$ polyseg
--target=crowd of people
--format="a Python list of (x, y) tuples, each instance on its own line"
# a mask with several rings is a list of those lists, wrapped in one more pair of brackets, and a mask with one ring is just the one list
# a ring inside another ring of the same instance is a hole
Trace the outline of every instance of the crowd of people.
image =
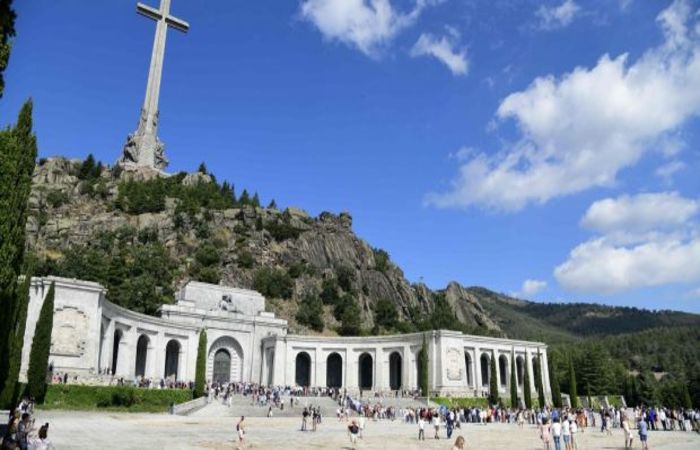
[(35, 423), (34, 406), (34, 399), (27, 397), (23, 398), (15, 409), (9, 411), (7, 426), (3, 436), (1, 450), (44, 450), (55, 449), (48, 437), (49, 423), (44, 423), (37, 427)]

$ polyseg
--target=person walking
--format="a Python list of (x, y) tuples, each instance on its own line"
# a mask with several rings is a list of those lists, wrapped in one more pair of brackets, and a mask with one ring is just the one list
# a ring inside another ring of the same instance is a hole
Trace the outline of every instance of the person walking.
[(565, 446), (565, 450), (570, 450), (572, 449), (571, 442), (571, 435), (570, 424), (569, 420), (565, 417), (562, 423), (562, 438), (564, 442)]
[(555, 450), (561, 450), (561, 441), (560, 443), (562, 430), (561, 422), (558, 416), (553, 422), (551, 426), (552, 437), (554, 444)]
[(359, 432), (359, 427), (355, 420), (353, 419), (351, 423), (349, 424), (347, 428), (350, 439), (352, 446), (353, 449), (356, 448), (357, 440)]
[(423, 413), (421, 412), (418, 419), (418, 431), (419, 429), (418, 438), (420, 440), (425, 440), (425, 419)]
[(631, 449), (633, 444), (633, 435), (629, 421), (626, 415), (622, 415), (622, 427), (624, 435), (625, 443), (625, 449)]
[(540, 427), (540, 437), (543, 442), (544, 446), (544, 450), (550, 450), (551, 430), (550, 424), (549, 424), (547, 419), (543, 417)]
[(646, 421), (644, 420), (640, 420), (638, 424), (638, 431), (642, 448), (642, 449), (647, 450), (649, 449), (647, 439), (648, 441), (648, 425)]
[(239, 450), (244, 450), (245, 448), (245, 437), (244, 420), (244, 416), (241, 416), (241, 417), (236, 426), (237, 435), (238, 435), (239, 444), (237, 448)]
[(464, 450), (465, 446), (465, 440), (462, 436), (458, 436), (452, 448), (452, 450)]

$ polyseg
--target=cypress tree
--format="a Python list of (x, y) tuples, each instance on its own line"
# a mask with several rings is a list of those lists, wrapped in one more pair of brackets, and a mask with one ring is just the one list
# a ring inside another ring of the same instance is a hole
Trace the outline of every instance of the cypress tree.
[(524, 376), (524, 388), (523, 386), (524, 394), (524, 402), (527, 409), (532, 408), (532, 399), (530, 381), (529, 364), (526, 359), (525, 365)]
[(202, 329), (199, 336), (199, 341), (196, 364), (194, 396), (196, 398), (203, 396), (205, 392), (206, 364), (207, 340), (206, 330)]
[(578, 408), (579, 404), (578, 403), (578, 398), (576, 382), (576, 376), (572, 358), (573, 357), (569, 356), (569, 383), (570, 389), (569, 387), (570, 393), (569, 391), (571, 406), (573, 408)]
[(511, 355), (510, 382), (510, 399), (512, 408), (516, 408), (518, 405), (517, 387), (516, 368), (514, 351), (513, 350)]
[(423, 341), (419, 356), (419, 364), (420, 370), (419, 385), (421, 392), (422, 396), (427, 397), (429, 388), (428, 365), (428, 350), (427, 346), (426, 337), (423, 333)]
[(545, 406), (545, 400), (543, 379), (543, 375), (541, 353), (539, 349), (538, 350), (537, 365), (536, 378), (535, 380), (538, 393), (538, 397), (539, 407), (541, 408)]
[[(14, 392), (14, 386), (5, 386), (6, 382), (13, 383), (9, 372), (13, 355), (21, 355), (21, 349), (14, 346), (12, 336), (17, 336), (24, 323), (17, 322), (18, 318), (23, 316), (22, 308), (27, 306), (24, 302), (18, 280), (23, 263), (26, 234), (25, 230), (32, 176), (36, 158), (36, 138), (32, 132), (32, 101), (28, 100), (23, 106), (19, 114), (15, 128), (0, 131), (0, 197), (0, 312), (0, 387), (4, 392)], [(10, 407), (15, 405), (0, 405)]]
[(55, 285), (52, 283), (45, 298), (37, 321), (31, 348), (27, 377), (28, 381), (27, 386), (28, 393), (36, 399), (37, 403), (43, 403), (46, 390), (46, 383), (48, 362), (50, 350), (53, 323), (54, 305)]
[(11, 52), (11, 45), (10, 38), (15, 35), (15, 26), (14, 28), (16, 14), (12, 8), (12, 0), (4, 0), (0, 2), (0, 84), (0, 98), (2, 97), (4, 90), (4, 79), (3, 74), (8, 64), (9, 57)]
[(496, 367), (495, 354), (492, 350), (492, 353), (490, 363), (489, 389), (489, 400), (492, 405), (495, 405), (499, 403), (498, 383), (496, 373), (497, 368)]
[(681, 383), (681, 387), (682, 391), (681, 396), (682, 406), (687, 409), (691, 409), (693, 405), (692, 404), (692, 400), (690, 396), (690, 394), (687, 383)]
[(12, 323), (16, 325), (11, 329), (11, 335), (9, 336), (8, 349), (9, 354), (7, 378), (0, 394), (0, 405), (7, 405), (10, 407), (17, 404), (19, 395), (18, 380), (21, 363), (22, 353), (24, 342), (24, 337), (29, 299), (29, 293), (31, 281), (31, 275), (27, 274), (18, 292), (17, 299), (18, 304), (13, 312), (16, 316), (12, 318)]
[(552, 399), (554, 407), (559, 408), (562, 406), (560, 386), (558, 380), (557, 374), (555, 368), (554, 361), (554, 354), (550, 354), (549, 367), (550, 387), (552, 395)]

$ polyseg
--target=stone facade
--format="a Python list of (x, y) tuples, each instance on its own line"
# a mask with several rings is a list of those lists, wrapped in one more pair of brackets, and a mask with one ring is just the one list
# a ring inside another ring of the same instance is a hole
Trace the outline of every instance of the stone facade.
[[(109, 302), (104, 288), (97, 283), (53, 277), (32, 279), (24, 349), (21, 376), (25, 378), (32, 337), (44, 297), (51, 283), (55, 283), (56, 291), (50, 362), (55, 371), (73, 373), (86, 380), (99, 377), (122, 377), (128, 380), (142, 376), (158, 380), (164, 378), (189, 381), (194, 379), (199, 331), (204, 328), (207, 332), (207, 380), (220, 382), (241, 381), (278, 385), (340, 388), (351, 392), (385, 392), (417, 389), (419, 376), (418, 357), (425, 338), (428, 352), (430, 394), (475, 397), (488, 395), (490, 375), (496, 376), (501, 396), (508, 399), (512, 357), (516, 359), (518, 390), (521, 396), (525, 368), (527, 364), (534, 394), (534, 368), (538, 363), (542, 372), (546, 398), (550, 400), (547, 348), (543, 343), (467, 335), (453, 331), (439, 330), (423, 333), (362, 337), (334, 337), (289, 335), (286, 321), (265, 310), (265, 297), (254, 291), (190, 281), (178, 292), (176, 304), (162, 306), (160, 317), (148, 316), (125, 309)], [(490, 360), (497, 357), (496, 374), (490, 374)]]

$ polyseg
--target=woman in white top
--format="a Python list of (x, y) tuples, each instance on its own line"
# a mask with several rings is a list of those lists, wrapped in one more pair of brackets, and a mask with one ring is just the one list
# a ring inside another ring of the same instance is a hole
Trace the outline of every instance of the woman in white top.
[(438, 432), (439, 434), (440, 422), (440, 418), (438, 413), (436, 411), (436, 413), (433, 417), (433, 424), (435, 431), (434, 439), (439, 439)]
[(571, 438), (570, 423), (566, 418), (562, 423), (562, 438), (564, 442), (565, 446), (565, 450), (571, 450)]
[(578, 428), (576, 421), (574, 421), (576, 420), (572, 421), (570, 425), (571, 441), (571, 449), (573, 450), (578, 450), (576, 435)]

